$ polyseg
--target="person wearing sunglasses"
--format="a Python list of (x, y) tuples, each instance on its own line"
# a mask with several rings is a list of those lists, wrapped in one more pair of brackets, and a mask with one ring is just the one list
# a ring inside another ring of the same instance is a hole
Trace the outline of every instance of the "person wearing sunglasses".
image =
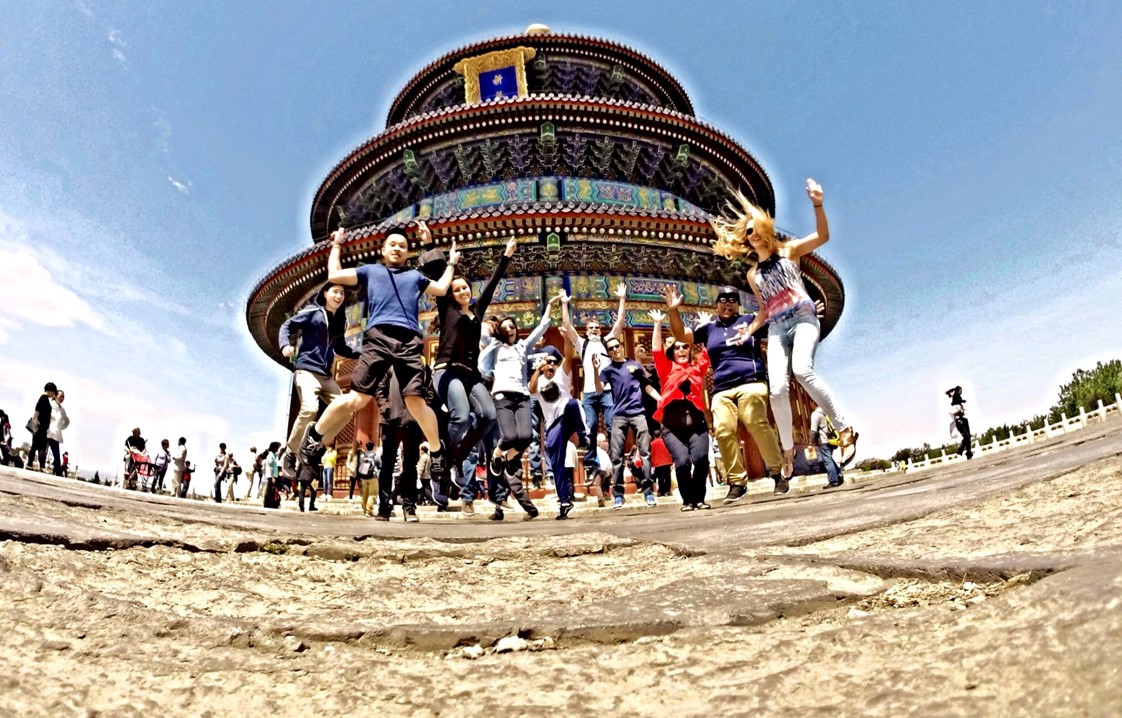
[(542, 422), (546, 427), (545, 450), (549, 464), (553, 467), (556, 491), (560, 507), (558, 520), (565, 520), (574, 507), (573, 469), (566, 466), (566, 454), (569, 442), (575, 444), (579, 449), (588, 445), (584, 416), (580, 405), (571, 395), (571, 377), (561, 366), (560, 356), (540, 355), (529, 382), (529, 390), (540, 408), (543, 417)]
[(789, 490), (787, 480), (779, 474), (783, 459), (775, 433), (768, 420), (768, 392), (765, 367), (758, 339), (753, 333), (756, 315), (740, 313), (740, 290), (727, 285), (718, 289), (715, 318), (692, 329), (685, 326), (680, 313), (682, 297), (673, 286), (665, 294), (671, 331), (676, 341), (687, 344), (694, 343), (705, 348), (713, 368), (713, 393), (710, 404), (715, 438), (729, 488), (723, 503), (730, 504), (739, 501), (746, 495), (748, 475), (740, 445), (739, 430), (742, 424), (753, 439), (765, 464), (767, 473), (775, 481), (775, 493), (784, 493)]
[(639, 472), (639, 487), (643, 494), (647, 506), (653, 507), (657, 505), (653, 490), (653, 480), (650, 449), (651, 438), (642, 403), (642, 396), (644, 392), (660, 403), (661, 397), (651, 384), (650, 377), (639, 363), (626, 357), (620, 338), (610, 337), (604, 344), (610, 359), (608, 365), (602, 365), (598, 354), (593, 359), (595, 391), (604, 392), (609, 383), (614, 408), (610, 428), (610, 455), (614, 469), (613, 509), (621, 509), (624, 504), (624, 451), (628, 432), (633, 433), (641, 462)]
[(788, 479), (793, 473), (794, 446), (789, 381), (791, 373), (816, 404), (820, 406), (838, 432), (844, 467), (854, 458), (858, 434), (842, 414), (831, 390), (814, 369), (814, 358), (820, 334), (820, 326), (815, 305), (805, 287), (799, 266), (801, 258), (829, 241), (829, 228), (824, 206), (824, 191), (815, 180), (807, 179), (806, 192), (815, 213), (816, 231), (802, 238), (780, 241), (775, 231), (774, 219), (739, 192), (734, 195), (738, 205), (729, 205), (733, 216), (713, 218), (711, 224), (718, 237), (713, 249), (724, 258), (747, 256), (755, 264), (747, 271), (747, 280), (761, 308), (749, 329), (751, 333), (766, 324), (768, 328), (768, 373), (771, 407), (778, 427), (783, 453), (782, 477)]

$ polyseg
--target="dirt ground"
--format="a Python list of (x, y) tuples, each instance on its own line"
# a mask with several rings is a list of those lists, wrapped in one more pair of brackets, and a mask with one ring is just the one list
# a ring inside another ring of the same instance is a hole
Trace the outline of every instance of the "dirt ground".
[[(702, 715), (1120, 715), (1122, 703), (1122, 457), (1116, 456), (990, 500), (808, 545), (703, 555), (601, 533), (449, 543), (429, 538), (279, 540), (246, 531), (0, 494), (0, 510), (121, 530), (135, 529), (192, 542), (190, 548), (159, 546), (100, 551), (10, 540), (0, 542), (0, 715), (226, 716), (251, 712), (273, 716), (332, 715)], [(844, 584), (833, 600), (804, 602), (761, 621), (619, 632), (552, 633), (540, 627), (595, 614), (602, 607), (644, 602), (675, 586), (732, 584), (745, 581)], [(1094, 556), (1062, 566), (972, 572), (971, 566), (1052, 556)], [(968, 568), (929, 579), (911, 577), (899, 567), (934, 559)], [(522, 636), (497, 644), (490, 632), (498, 624)]]

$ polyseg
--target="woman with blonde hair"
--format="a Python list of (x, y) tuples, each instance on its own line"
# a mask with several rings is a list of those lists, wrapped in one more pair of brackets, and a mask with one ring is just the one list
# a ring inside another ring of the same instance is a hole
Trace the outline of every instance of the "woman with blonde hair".
[(852, 460), (858, 435), (838, 410), (831, 390), (815, 371), (813, 362), (821, 330), (815, 305), (806, 290), (799, 268), (799, 260), (828, 241), (829, 231), (821, 186), (812, 179), (807, 179), (806, 192), (814, 208), (816, 231), (800, 239), (780, 241), (775, 232), (774, 219), (739, 192), (735, 194), (736, 204), (730, 203), (732, 218), (718, 217), (711, 222), (718, 239), (713, 249), (724, 258), (747, 256), (755, 265), (747, 271), (747, 278), (761, 309), (756, 318), (742, 334), (749, 336), (766, 321), (768, 328), (768, 349), (767, 362), (771, 405), (776, 421), (784, 457), (782, 476), (789, 479), (793, 471), (794, 446), (788, 376), (792, 374), (838, 430), (844, 466)]

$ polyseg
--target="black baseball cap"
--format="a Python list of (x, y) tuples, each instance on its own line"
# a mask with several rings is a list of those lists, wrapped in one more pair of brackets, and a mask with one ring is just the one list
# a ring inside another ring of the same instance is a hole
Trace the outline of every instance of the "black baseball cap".
[(740, 300), (740, 290), (730, 285), (724, 285), (719, 288), (716, 299), (729, 298), (735, 299), (738, 303)]

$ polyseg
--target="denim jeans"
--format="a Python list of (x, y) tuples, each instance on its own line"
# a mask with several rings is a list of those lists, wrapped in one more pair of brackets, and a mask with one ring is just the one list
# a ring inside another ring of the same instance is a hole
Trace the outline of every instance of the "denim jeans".
[(333, 485), (334, 467), (322, 467), (322, 487), (325, 497), (331, 496), (333, 489)]
[(650, 447), (651, 439), (645, 417), (641, 414), (634, 416), (612, 416), (609, 450), (614, 469), (614, 492), (616, 496), (623, 496), (624, 492), (625, 463), (624, 452), (628, 430), (634, 431), (642, 466), (640, 484), (640, 490), (644, 492), (649, 491), (654, 483), (651, 468)]
[(818, 452), (824, 466), (830, 485), (836, 485), (839, 483), (840, 469), (833, 455), (836, 446), (829, 444), (820, 444), (818, 447)]
[(433, 381), (439, 397), (448, 409), (448, 444), (456, 461), (465, 456), (480, 439), (489, 434), (497, 419), (495, 404), (485, 385), (473, 377), (465, 376), (454, 370), (441, 369), (434, 374)]
[[(586, 426), (590, 444), (595, 445), (601, 416), (606, 429), (610, 431), (612, 426), (614, 402), (610, 390), (599, 393), (591, 392), (585, 393), (582, 399), (582, 407), (587, 424)], [(586, 455), (586, 471), (594, 471), (600, 468), (594, 450)]]
[(825, 382), (814, 371), (814, 359), (820, 332), (820, 325), (816, 316), (797, 314), (772, 321), (768, 327), (768, 346), (767, 365), (770, 389), (770, 400), (778, 431), (781, 445), (784, 450), (793, 448), (792, 413), (788, 378), (792, 374), (814, 402), (822, 409), (839, 432), (849, 425), (836, 407), (832, 392)]

